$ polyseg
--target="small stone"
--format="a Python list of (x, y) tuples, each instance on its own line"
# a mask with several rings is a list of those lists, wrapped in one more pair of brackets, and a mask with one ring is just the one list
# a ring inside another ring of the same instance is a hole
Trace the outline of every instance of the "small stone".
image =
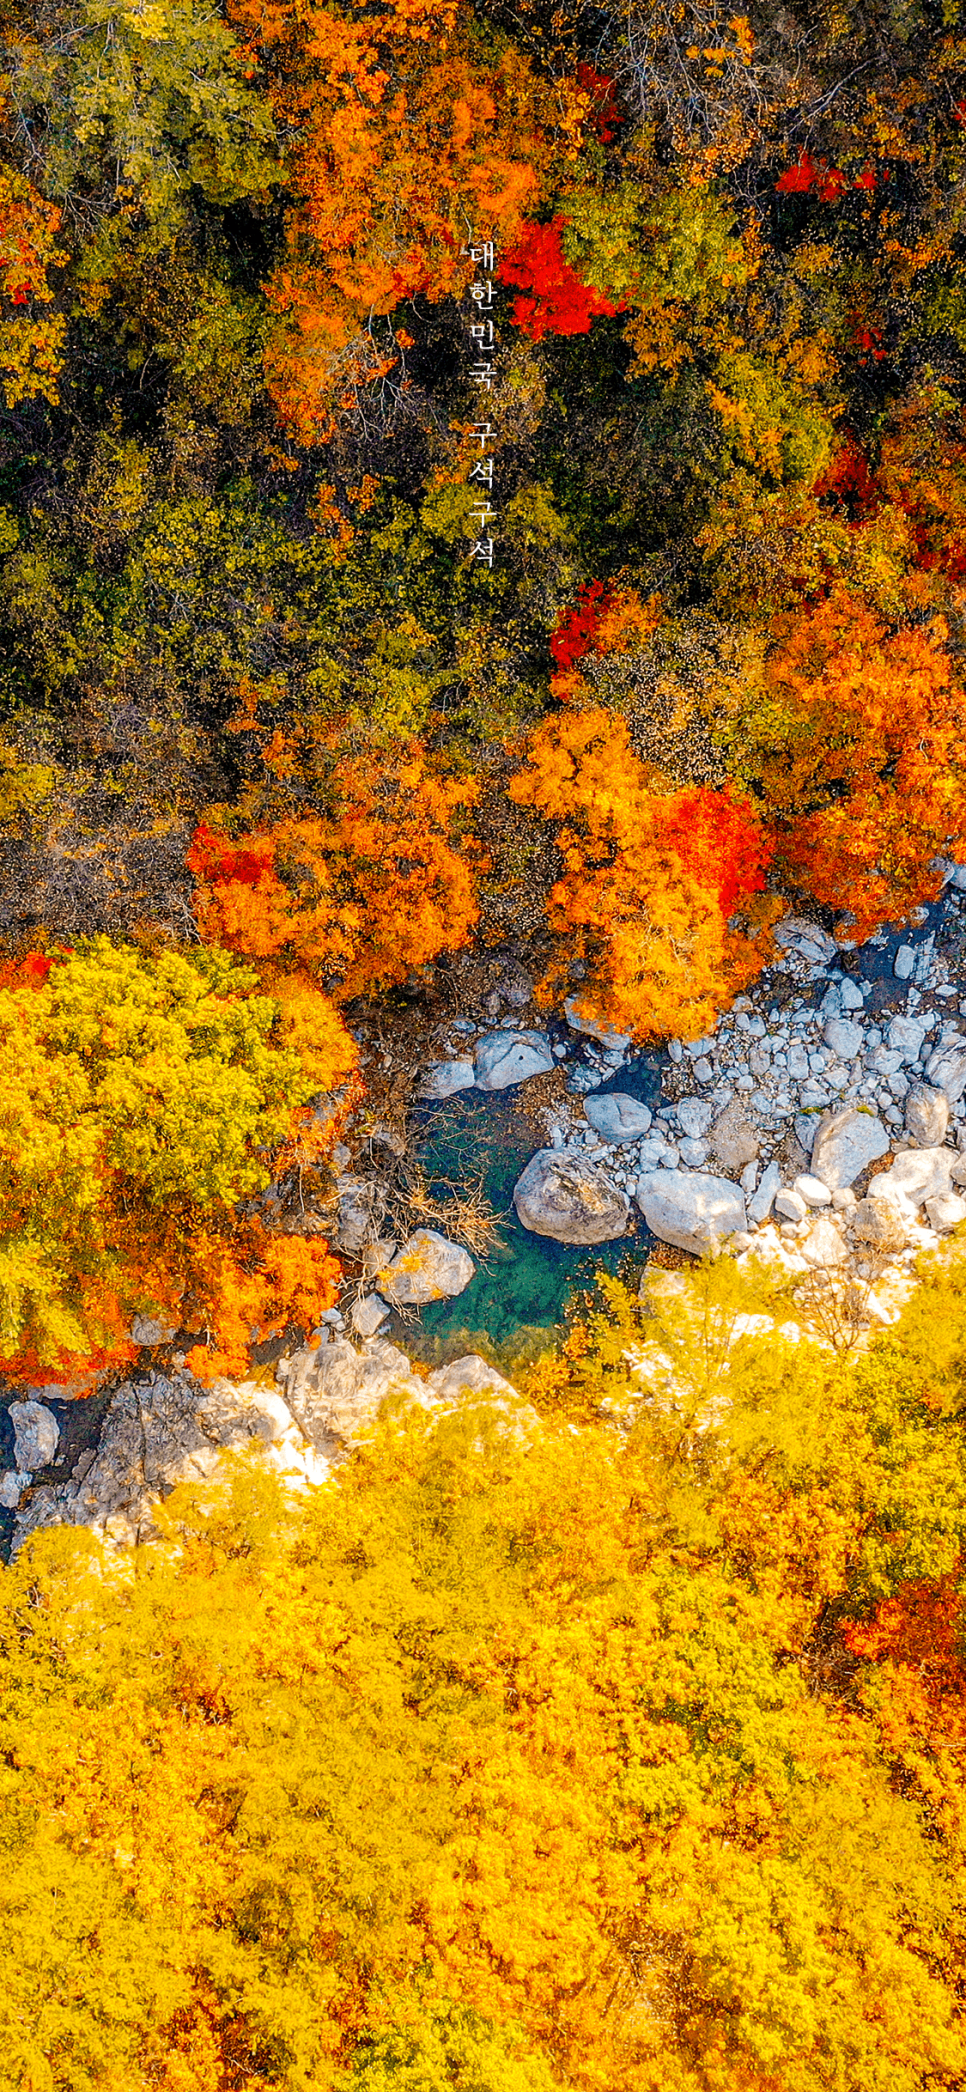
[(943, 1043), (930, 1054), (925, 1064), (925, 1074), (928, 1082), (943, 1091), (950, 1105), (957, 1102), (966, 1090), (966, 1048), (948, 1043)]
[(440, 1101), (476, 1085), (474, 1061), (466, 1057), (436, 1063), (429, 1068), (418, 1089), (418, 1096), (428, 1101)]
[(673, 1038), (668, 1041), (668, 1053), (671, 1061), (677, 1064), (681, 1062), (683, 1057), (683, 1046), (681, 1041), (677, 1038)]
[(747, 1210), (749, 1222), (758, 1227), (767, 1219), (780, 1186), (781, 1179), (779, 1166), (776, 1161), (770, 1161), (763, 1172), (760, 1183), (748, 1203)]
[(832, 1193), (822, 1181), (810, 1174), (802, 1174), (795, 1178), (793, 1189), (805, 1202), (809, 1208), (818, 1208), (828, 1206), (832, 1204)]
[(24, 1490), (31, 1483), (31, 1473), (8, 1470), (0, 1474), (0, 1509), (12, 1511), (17, 1509)]
[(584, 1110), (587, 1121), (608, 1141), (621, 1143), (637, 1139), (647, 1132), (652, 1123), (652, 1112), (636, 1098), (621, 1092), (613, 1092), (603, 1095), (591, 1094), (585, 1098)]
[(690, 1169), (702, 1169), (706, 1161), (708, 1153), (707, 1144), (700, 1139), (683, 1138), (679, 1144), (679, 1160)]
[(677, 1106), (676, 1113), (678, 1124), (683, 1134), (691, 1139), (698, 1139), (707, 1133), (711, 1125), (713, 1114), (713, 1106), (707, 1099), (692, 1097), (681, 1099)]
[(915, 967), (916, 958), (915, 949), (907, 944), (901, 944), (896, 951), (893, 966), (895, 977), (901, 980), (907, 980), (911, 978)]
[(926, 1199), (924, 1203), (927, 1216), (932, 1227), (939, 1233), (947, 1233), (966, 1219), (966, 1201), (959, 1195), (951, 1191), (947, 1193), (941, 1193)]
[(757, 1160), (752, 1159), (742, 1169), (739, 1180), (743, 1192), (748, 1200), (754, 1193), (758, 1174), (758, 1167)]
[(916, 1082), (911, 1086), (905, 1101), (905, 1126), (913, 1142), (920, 1148), (941, 1146), (945, 1139), (950, 1115), (948, 1099), (942, 1090), (924, 1082)]
[(867, 1066), (880, 1078), (887, 1078), (897, 1072), (902, 1064), (902, 1053), (897, 1049), (892, 1049), (884, 1045), (877, 1045), (866, 1057)]
[(842, 1187), (834, 1190), (831, 1195), (831, 1202), (833, 1210), (840, 1212), (847, 1212), (853, 1210), (857, 1204), (856, 1196), (851, 1187)]
[(353, 1327), (357, 1334), (364, 1339), (374, 1337), (389, 1317), (389, 1309), (377, 1294), (371, 1294), (355, 1301), (350, 1312), (350, 1319)]
[(860, 986), (848, 976), (843, 976), (840, 986), (841, 1003), (844, 1010), (858, 1010), (864, 1008), (864, 997)]
[(885, 1036), (887, 1046), (891, 1051), (898, 1052), (904, 1065), (918, 1060), (926, 1034), (926, 1029), (919, 1021), (906, 1015), (898, 1014), (892, 1018), (888, 1025)]
[(702, 1084), (709, 1083), (713, 1080), (713, 1069), (711, 1061), (703, 1056), (694, 1061), (693, 1072), (696, 1080)]
[(806, 1218), (808, 1207), (805, 1199), (796, 1189), (783, 1188), (778, 1191), (774, 1201), (774, 1209), (782, 1218), (794, 1223), (800, 1222)]
[(759, 1137), (751, 1121), (736, 1099), (729, 1103), (714, 1122), (710, 1136), (710, 1145), (717, 1160), (726, 1172), (738, 1171), (749, 1163), (756, 1161), (760, 1147)]
[(823, 1038), (825, 1043), (842, 1061), (851, 1061), (861, 1052), (864, 1041), (864, 1034), (862, 1028), (852, 1020), (843, 1016), (830, 1018), (824, 1027)]

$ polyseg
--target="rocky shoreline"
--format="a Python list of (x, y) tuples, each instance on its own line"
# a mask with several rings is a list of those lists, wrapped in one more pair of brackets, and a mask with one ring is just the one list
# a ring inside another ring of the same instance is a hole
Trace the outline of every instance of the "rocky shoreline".
[[(511, 967), (502, 995), (491, 988), (478, 1018), (461, 1015), (436, 1032), (438, 1056), (410, 1070), (411, 1088), (430, 1111), (472, 1087), (492, 1096), (531, 1097), (535, 1148), (516, 1183), (512, 1203), (523, 1228), (568, 1244), (612, 1243), (642, 1221), (664, 1262), (719, 1246), (744, 1263), (758, 1257), (808, 1298), (818, 1339), (860, 1341), (896, 1317), (913, 1283), (916, 1257), (966, 1219), (966, 894), (966, 868), (949, 865), (943, 897), (910, 928), (854, 946), (799, 918), (786, 919), (777, 932), (782, 955), (702, 1040), (678, 1041), (648, 1059), (651, 1103), (642, 1101), (639, 1050), (568, 1005), (561, 1020), (540, 1016), (522, 968)], [(280, 1362), (276, 1389), (255, 1380), (203, 1389), (171, 1346), (159, 1357), (157, 1330), (144, 1329), (145, 1369), (98, 1398), (98, 1440), (75, 1450), (56, 1388), (38, 1388), (7, 1404), (8, 1467), (0, 1474), (0, 1507), (13, 1549), (42, 1524), (91, 1524), (120, 1542), (142, 1537), (151, 1529), (151, 1508), (179, 1479), (209, 1477), (222, 1450), (259, 1439), (290, 1486), (320, 1480), (392, 1384), (423, 1403), (452, 1395), (458, 1366), (473, 1386), (507, 1391), (509, 1382), (474, 1354), (423, 1378), (384, 1333), (392, 1311), (459, 1296), (477, 1268), (469, 1249), (430, 1224), (400, 1239), (386, 1232), (377, 1174), (360, 1174), (351, 1125), (337, 1154), (335, 1242), (350, 1266), (343, 1302), (324, 1316), (312, 1343)]]
[[(965, 868), (949, 865), (943, 899), (904, 933), (881, 933), (860, 948), (801, 918), (787, 918), (776, 933), (783, 955), (704, 1039), (670, 1042), (661, 1060), (660, 1097), (653, 1108), (620, 1087), (621, 1072), (638, 1058), (632, 1042), (566, 1008), (570, 1045), (536, 1023), (505, 1016), (496, 1027), (463, 1020), (451, 1029), (447, 1053), (424, 1071), (419, 1094), (436, 1105), (473, 1087), (486, 1091), (534, 1084), (563, 1064), (567, 1088), (537, 1110), (546, 1136), (515, 1184), (514, 1207), (523, 1227), (572, 1245), (612, 1241), (625, 1233), (636, 1209), (654, 1240), (696, 1255), (714, 1244), (765, 1257), (791, 1275), (823, 1275), (830, 1286), (853, 1288), (853, 1311), (867, 1330), (898, 1314), (914, 1258), (966, 1218), (966, 998), (960, 1002)], [(388, 1317), (398, 1265), (407, 1266), (422, 1302), (460, 1291), (441, 1236), (422, 1229), (370, 1274), (369, 1290), (353, 1303), (350, 1317), (358, 1335), (374, 1333)]]

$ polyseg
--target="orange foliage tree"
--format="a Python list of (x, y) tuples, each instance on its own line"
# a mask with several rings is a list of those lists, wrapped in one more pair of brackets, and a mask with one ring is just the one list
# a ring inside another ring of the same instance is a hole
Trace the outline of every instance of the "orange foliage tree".
[(771, 846), (747, 803), (707, 788), (690, 788), (664, 797), (647, 788), (644, 766), (631, 750), (626, 722), (600, 707), (574, 712), (543, 723), (530, 738), (527, 765), (510, 781), (510, 797), (554, 822), (565, 871), (550, 891), (548, 907), (549, 924), (567, 941), (541, 987), (548, 997), (576, 959), (585, 970), (586, 984), (579, 998), (583, 1010), (643, 1039), (675, 1034), (691, 1038), (707, 1030), (740, 984), (755, 976), (762, 960), (753, 938), (728, 928), (730, 910), (762, 890)]
[(252, 66), (264, 69), (279, 126), (289, 135), (292, 203), (286, 226), (285, 252), (266, 289), (277, 319), (268, 350), (267, 373), (275, 404), (300, 442), (323, 440), (332, 428), (332, 408), (353, 384), (387, 373), (399, 357), (400, 342), (391, 325), (378, 334), (374, 322), (418, 295), (433, 302), (461, 292), (476, 272), (466, 233), (475, 226), (500, 243), (514, 236), (525, 213), (539, 203), (557, 132), (566, 146), (577, 137), (593, 97), (575, 81), (554, 91), (541, 82), (520, 51), (491, 31), (484, 39), (455, 0), (397, 0), (383, 8), (313, 4), (313, 0), (235, 0), (232, 17), (249, 44)]
[(62, 315), (45, 312), (55, 297), (47, 275), (50, 269), (64, 264), (68, 256), (56, 244), (62, 213), (39, 194), (25, 177), (8, 166), (0, 166), (0, 382), (9, 409), (39, 394), (53, 400), (56, 396), (56, 378), (62, 367), (67, 322)]
[(948, 630), (943, 620), (892, 629), (857, 597), (840, 590), (787, 623), (751, 686), (746, 682), (738, 698), (746, 744), (745, 775), (754, 779), (779, 833), (779, 862), (800, 887), (825, 904), (851, 914), (855, 938), (863, 939), (884, 921), (902, 919), (915, 904), (934, 898), (940, 885), (934, 859), (966, 851), (966, 695), (947, 647)]
[[(465, 944), (478, 915), (473, 879), (474, 842), (455, 836), (456, 817), (478, 798), (478, 785), (435, 775), (416, 745), (399, 758), (361, 756), (344, 762), (339, 777), (339, 804), (333, 817), (292, 818), (235, 839), (204, 824), (196, 831), (187, 861), (197, 880), (195, 910), (204, 938), (255, 958), (318, 968), (340, 1000), (399, 981), (442, 951)], [(272, 973), (273, 989), (287, 1005), (280, 970)]]

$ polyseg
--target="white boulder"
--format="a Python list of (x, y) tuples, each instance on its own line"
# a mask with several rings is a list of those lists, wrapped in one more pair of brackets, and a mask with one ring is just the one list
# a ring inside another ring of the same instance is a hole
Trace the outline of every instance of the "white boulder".
[(810, 1173), (803, 1173), (795, 1178), (793, 1188), (810, 1208), (823, 1208), (832, 1204), (832, 1193), (822, 1181)]
[(672, 1169), (660, 1169), (640, 1175), (635, 1196), (650, 1232), (658, 1238), (699, 1256), (712, 1244), (747, 1229), (747, 1218), (744, 1197), (739, 1187), (729, 1180), (702, 1173), (685, 1173)]
[(819, 1123), (812, 1147), (810, 1173), (831, 1190), (849, 1185), (875, 1160), (888, 1151), (890, 1144), (888, 1132), (877, 1114), (851, 1107), (844, 1107), (824, 1114)]
[(928, 1199), (951, 1191), (951, 1170), (955, 1157), (951, 1150), (937, 1146), (930, 1148), (910, 1148), (896, 1155), (889, 1169), (876, 1175), (870, 1182), (868, 1196), (874, 1200), (897, 1200), (912, 1208), (916, 1208)]

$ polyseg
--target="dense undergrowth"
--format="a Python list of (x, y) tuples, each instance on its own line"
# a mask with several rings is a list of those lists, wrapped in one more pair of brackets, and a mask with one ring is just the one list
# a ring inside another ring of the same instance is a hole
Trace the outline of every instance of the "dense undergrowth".
[(962, 1249), (946, 1249), (889, 1336), (847, 1360), (777, 1334), (766, 1318), (783, 1310), (723, 1258), (641, 1309), (613, 1280), (600, 1309), (533, 1370), (518, 1414), (465, 1402), (449, 1414), (395, 1409), (320, 1490), (285, 1500), (257, 1461), (168, 1497), (157, 1542), (117, 1554), (76, 1529), (38, 1535), (0, 1579), (0, 1810), (5, 1848), (0, 2003), (5, 2083), (30, 2091), (387, 2088), (512, 2092), (554, 2087), (796, 2092), (904, 2092), (961, 2084), (966, 2058), (961, 1989), (964, 1917), (962, 1604), (964, 1295)]

